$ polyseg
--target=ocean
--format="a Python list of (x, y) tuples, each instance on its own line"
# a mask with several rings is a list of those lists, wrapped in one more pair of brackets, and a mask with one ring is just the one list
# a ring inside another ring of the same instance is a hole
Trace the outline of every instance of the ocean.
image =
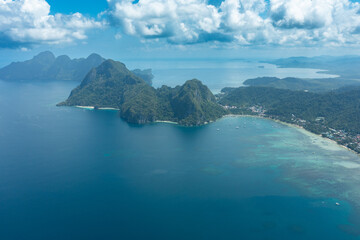
[[(106, 110), (90, 110), (67, 107), (55, 107), (56, 103), (66, 99), (70, 92), (78, 83), (71, 82), (27, 83), (9, 83), (0, 81), (0, 239), (8, 240), (27, 239), (242, 239), (339, 239), (346, 240), (359, 239), (360, 219), (359, 209), (360, 191), (360, 157), (330, 141), (299, 129), (265, 119), (250, 117), (228, 117), (202, 127), (183, 127), (173, 124), (159, 123), (140, 126), (128, 124), (121, 119), (116, 111)], [(208, 72), (210, 81), (203, 80), (214, 91), (232, 82), (215, 82), (224, 75), (213, 76), (215, 72)], [(159, 87), (165, 80), (165, 72), (170, 70), (153, 68), (155, 76), (154, 85)], [(182, 66), (185, 80), (192, 70)], [(203, 67), (194, 70), (195, 75), (206, 72)], [(241, 85), (242, 74), (234, 85)], [(253, 71), (268, 71), (254, 66)], [(313, 71), (305, 70), (304, 74), (318, 74)], [(169, 81), (168, 85), (176, 85), (178, 80)], [(238, 69), (232, 68), (234, 80)]]
[(321, 69), (287, 68), (279, 68), (274, 65), (260, 62), (253, 60), (249, 60), (235, 59), (231, 60), (227, 59), (205, 59), (201, 60), (197, 59), (157, 59), (155, 60), (125, 60), (123, 61), (129, 69), (134, 69), (138, 68), (143, 69), (149, 68), (153, 70), (154, 78), (153, 83), (154, 87), (160, 87), (163, 85), (167, 85), (173, 87), (177, 85), (182, 85), (186, 80), (190, 80), (196, 78), (204, 82), (214, 93), (218, 93), (223, 87), (236, 87), (243, 86), (243, 82), (248, 79), (259, 77), (274, 77), (283, 78), (287, 77), (310, 78), (328, 78), (337, 77), (337, 75), (324, 74)]

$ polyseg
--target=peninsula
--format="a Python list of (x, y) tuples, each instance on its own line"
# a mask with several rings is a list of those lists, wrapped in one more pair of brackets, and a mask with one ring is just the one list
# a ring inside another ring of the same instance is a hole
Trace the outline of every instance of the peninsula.
[(338, 89), (333, 91), (322, 93), (317, 93), (305, 91), (294, 91), (286, 89), (280, 89), (269, 87), (252, 87), (224, 88), (221, 93), (217, 95), (218, 101), (222, 105), (233, 114), (240, 115), (255, 115), (297, 125), (307, 130), (333, 140), (339, 144), (360, 153), (360, 87), (353, 86)]

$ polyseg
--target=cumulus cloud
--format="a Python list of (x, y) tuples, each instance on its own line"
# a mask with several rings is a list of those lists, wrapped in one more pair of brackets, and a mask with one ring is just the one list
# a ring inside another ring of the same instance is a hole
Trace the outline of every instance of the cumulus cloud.
[(169, 43), (180, 44), (191, 44), (211, 41), (230, 42), (242, 45), (253, 45), (272, 44), (291, 45), (302, 44), (306, 45), (327, 44), (333, 45), (340, 44), (360, 44), (360, 4), (346, 0), (225, 0), (216, 7), (205, 0), (108, 0), (109, 8), (106, 14), (110, 17), (112, 25), (122, 29), (125, 34), (137, 36), (143, 39), (166, 39)]
[(336, 44), (340, 45), (349, 44), (359, 44), (360, 40), (359, 36), (353, 35), (360, 26), (360, 17), (359, 13), (360, 9), (360, 4), (352, 2), (348, 0), (271, 0), (271, 18), (273, 21), (273, 25), (283, 30), (282, 33), (290, 33), (287, 36), (283, 34), (282, 40), (285, 41), (290, 38), (288, 36), (291, 34), (294, 39), (310, 44), (314, 44), (318, 43), (325, 44)]
[(183, 42), (190, 43), (195, 42), (207, 35), (214, 33), (220, 28), (221, 16), (215, 7), (211, 5), (207, 5), (204, 1), (194, 0), (142, 0), (134, 4), (132, 0), (119, 1), (108, 0), (110, 7), (110, 14), (114, 23), (122, 28), (127, 34), (140, 36), (147, 39), (158, 38), (166, 38), (171, 42)]
[(0, 48), (18, 48), (32, 46), (30, 45), (44, 43), (51, 44), (55, 44), (67, 42), (71, 42), (75, 40), (81, 40), (86, 38), (86, 30), (101, 27), (102, 23), (96, 21), (85, 17), (81, 14), (77, 13), (70, 15), (57, 14), (53, 15), (50, 14), (50, 5), (44, 0), (0, 0)]

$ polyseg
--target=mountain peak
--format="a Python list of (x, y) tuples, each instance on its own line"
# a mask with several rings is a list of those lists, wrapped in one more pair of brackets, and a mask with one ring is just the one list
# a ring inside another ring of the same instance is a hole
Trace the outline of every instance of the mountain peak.
[(130, 84), (145, 83), (144, 80), (140, 79), (129, 70), (126, 67), (123, 63), (109, 59), (104, 61), (104, 62), (96, 68), (95, 68), (90, 71), (80, 85), (83, 87), (91, 83), (102, 81), (100, 82), (117, 83), (121, 82), (123, 83)]
[(38, 54), (39, 55), (34, 56), (33, 60), (47, 61), (51, 61), (52, 62), (56, 60), (55, 56), (52, 52), (48, 51), (45, 51)]
[(59, 55), (56, 59), (56, 62), (59, 63), (60, 62), (61, 63), (66, 62), (70, 62), (71, 60), (69, 56), (65, 55), (61, 55), (60, 57)]
[(190, 79), (192, 80), (187, 80), (184, 84), (183, 86), (185, 87), (186, 86), (199, 87), (204, 86), (206, 85), (203, 85), (201, 81), (197, 79)]
[(207, 86), (203, 84), (200, 80), (196, 79), (192, 79), (185, 82), (183, 86), (181, 86), (181, 87), (178, 94), (179, 97), (183, 98), (186, 96), (197, 101), (204, 101), (202, 100), (208, 101), (215, 102), (215, 98), (212, 93)]
[(101, 63), (106, 60), (98, 54), (94, 53), (90, 54), (86, 59), (88, 61), (97, 62)]
[(109, 71), (113, 71), (124, 74), (130, 74), (130, 72), (126, 67), (124, 63), (117, 61), (113, 61), (115, 60), (107, 59), (109, 60), (105, 60), (97, 69), (98, 72)]

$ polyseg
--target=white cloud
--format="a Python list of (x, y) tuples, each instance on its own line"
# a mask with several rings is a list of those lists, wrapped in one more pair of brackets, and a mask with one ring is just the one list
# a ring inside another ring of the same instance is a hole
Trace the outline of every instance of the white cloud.
[(0, 0), (0, 47), (5, 48), (20, 47), (39, 43), (56, 44), (66, 42), (71, 42), (75, 40), (81, 40), (86, 38), (86, 30), (101, 27), (102, 23), (96, 21), (85, 17), (81, 14), (77, 13), (70, 15), (57, 14), (53, 15), (50, 14), (50, 5), (44, 0)]
[(120, 25), (127, 34), (140, 36), (144, 38), (167, 38), (172, 42), (179, 42), (190, 43), (198, 41), (201, 35), (214, 33), (219, 30), (221, 22), (221, 15), (215, 7), (207, 4), (203, 1), (199, 0), (142, 0), (134, 5), (132, 0), (117, 1), (113, 0), (108, 0), (110, 7), (110, 14), (119, 26)]
[[(109, 16), (110, 24), (116, 28), (120, 28), (115, 37), (117, 39), (126, 34), (140, 37), (142, 41), (157, 41), (164, 39), (173, 44), (182, 45), (209, 42), (225, 42), (237, 45), (360, 45), (360, 4), (349, 0), (225, 0), (216, 7), (205, 0), (107, 0), (109, 8), (106, 12), (99, 14), (99, 18)], [(35, 44), (57, 44), (87, 39), (87, 30), (102, 27), (104, 23), (84, 16), (79, 13), (69, 15), (59, 14), (50, 14), (50, 7), (46, 0), (0, 0), (0, 48), (28, 48)]]
[(265, 1), (261, 0), (251, 0), (247, 1), (243, 0), (225, 0), (221, 5), (219, 10), (222, 16), (222, 23), (223, 28), (227, 30), (228, 34), (232, 34), (237, 41), (237, 43), (242, 45), (257, 44), (263, 44), (267, 43), (272, 42), (272, 40), (269, 33), (275, 31), (270, 21), (260, 16), (266, 9), (266, 5)]
[(191, 44), (211, 41), (230, 42), (242, 45), (261, 45), (265, 44), (298, 45), (322, 45), (326, 44), (335, 45), (360, 44), (360, 4), (345, 0), (224, 0), (219, 7), (215, 7), (204, 0), (140, 0), (136, 2), (129, 0), (108, 0), (109, 6), (107, 13), (112, 20), (113, 25), (122, 29), (125, 34), (137, 36), (143, 39), (165, 39), (171, 43), (178, 44)]
[(300, 41), (306, 44), (324, 44), (335, 45), (358, 44), (360, 43), (360, 36), (355, 34), (356, 30), (360, 25), (360, 16), (358, 13), (360, 9), (360, 4), (351, 2), (348, 0), (271, 0), (271, 17), (274, 26), (282, 30), (283, 40), (287, 38), (292, 40)]
[(272, 17), (274, 21), (274, 25), (285, 28), (319, 28), (332, 23), (332, 13), (333, 7), (328, 0), (292, 0), (288, 1), (280, 0), (271, 0), (271, 11)]

